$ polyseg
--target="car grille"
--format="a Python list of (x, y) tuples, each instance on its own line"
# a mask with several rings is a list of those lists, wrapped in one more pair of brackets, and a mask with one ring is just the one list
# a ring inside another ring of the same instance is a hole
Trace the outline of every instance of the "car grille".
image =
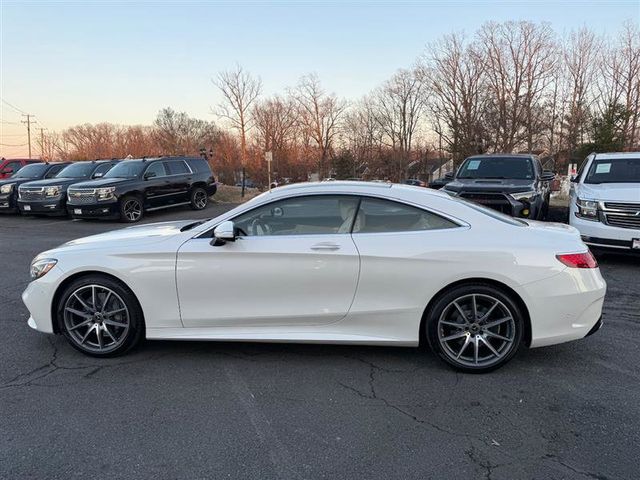
[(92, 204), (96, 203), (96, 198), (95, 189), (70, 189), (68, 193), (68, 203), (75, 205), (83, 205)]
[(603, 219), (605, 224), (612, 226), (623, 228), (640, 229), (640, 203), (630, 203), (608, 202), (604, 202), (604, 208), (602, 208)]
[(24, 187), (20, 186), (19, 189), (19, 199), (25, 201), (34, 201), (43, 200), (47, 197), (45, 197), (44, 187)]
[(510, 215), (512, 214), (512, 205), (504, 194), (478, 193), (464, 192), (459, 195), (461, 197), (488, 207), (503, 213)]

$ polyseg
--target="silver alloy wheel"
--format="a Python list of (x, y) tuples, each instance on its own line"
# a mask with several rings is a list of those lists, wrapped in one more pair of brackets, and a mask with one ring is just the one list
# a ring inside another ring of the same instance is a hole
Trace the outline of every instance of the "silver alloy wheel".
[(71, 294), (65, 303), (63, 312), (64, 324), (67, 331), (72, 340), (81, 348), (92, 352), (107, 353), (119, 347), (125, 340), (130, 327), (130, 318), (129, 311), (124, 301), (116, 292), (102, 285), (93, 284), (80, 287)]
[(197, 190), (194, 194), (194, 199), (193, 197), (194, 204), (197, 209), (203, 209), (206, 207), (207, 203), (207, 195), (205, 191), (201, 190)]
[(142, 211), (142, 206), (139, 200), (135, 199), (128, 199), (125, 203), (123, 207), (124, 214), (127, 219), (132, 221), (136, 221), (141, 217)]
[(516, 334), (516, 326), (512, 313), (506, 305), (495, 297), (484, 294), (466, 294), (449, 303), (443, 310), (438, 321), (437, 332), (439, 342), (443, 352), (453, 361), (465, 366), (476, 367), (489, 367), (497, 363), (512, 350)]

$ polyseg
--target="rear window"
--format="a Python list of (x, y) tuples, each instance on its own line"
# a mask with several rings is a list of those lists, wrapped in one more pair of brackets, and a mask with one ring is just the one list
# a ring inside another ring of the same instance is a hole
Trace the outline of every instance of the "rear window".
[(590, 166), (586, 177), (584, 183), (590, 184), (613, 183), (640, 183), (640, 157), (636, 158), (600, 159), (596, 158)]
[(207, 173), (212, 174), (211, 168), (209, 164), (206, 159), (202, 158), (191, 158), (186, 160), (194, 172), (203, 173)]
[(187, 165), (184, 161), (171, 161), (165, 162), (165, 166), (167, 169), (169, 175), (175, 175), (186, 174), (190, 173), (189, 167)]

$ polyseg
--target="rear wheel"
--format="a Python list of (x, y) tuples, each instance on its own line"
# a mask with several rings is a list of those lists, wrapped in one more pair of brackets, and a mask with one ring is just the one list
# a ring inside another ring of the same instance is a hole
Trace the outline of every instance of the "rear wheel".
[(192, 209), (197, 210), (203, 210), (208, 204), (209, 197), (205, 189), (201, 187), (196, 187), (191, 190), (190, 197), (190, 204)]
[(510, 296), (501, 290), (490, 285), (480, 283), (457, 286), (440, 296), (427, 314), (426, 331), (428, 341), (431, 347), (443, 360), (459, 370), (478, 373), (491, 371), (507, 363), (517, 352), (524, 333), (524, 318), (520, 309)]
[(120, 355), (132, 348), (141, 340), (144, 330), (143, 315), (138, 303), (131, 291), (118, 282), (108, 277), (97, 275), (93, 275), (80, 278), (68, 286), (60, 298), (57, 308), (58, 327), (73, 347), (89, 356), (104, 357)]
[(127, 223), (134, 223), (142, 219), (144, 212), (142, 199), (140, 197), (133, 195), (125, 195), (120, 201), (120, 221)]

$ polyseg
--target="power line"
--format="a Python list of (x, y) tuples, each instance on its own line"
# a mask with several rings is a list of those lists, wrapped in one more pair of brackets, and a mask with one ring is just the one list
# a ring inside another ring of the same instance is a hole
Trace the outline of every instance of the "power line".
[(2, 99), (2, 102), (13, 109), (17, 112), (21, 114), (26, 115), (26, 112), (13, 105), (4, 99)]
[(10, 147), (20, 147), (28, 145), (26, 144), (28, 143), (20, 144), (8, 144), (0, 143), (1, 146)]

